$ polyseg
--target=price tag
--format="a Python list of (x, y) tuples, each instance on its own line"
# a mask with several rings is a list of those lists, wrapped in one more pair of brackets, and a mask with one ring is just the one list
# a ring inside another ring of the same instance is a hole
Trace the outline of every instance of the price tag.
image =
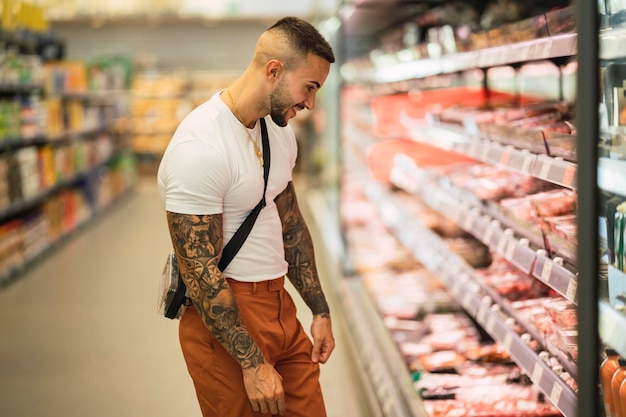
[[(460, 279), (456, 279), (453, 284), (452, 287), (452, 294), (456, 296), (456, 297), (460, 297), (462, 293), (462, 283)], [(450, 277), (450, 281), (452, 278), (453, 277)]]
[(517, 244), (518, 244), (516, 240), (510, 240), (505, 254), (505, 258), (509, 260), (509, 261), (513, 260), (514, 255)]
[(488, 161), (489, 159), (490, 146), (484, 142), (481, 155), (481, 159), (484, 161)]
[(554, 405), (558, 405), (560, 400), (561, 394), (563, 391), (563, 387), (557, 382), (555, 382), (552, 390), (550, 396), (551, 401)]
[(576, 172), (576, 168), (573, 166), (568, 166), (565, 171), (562, 182), (562, 184), (568, 187), (572, 187), (573, 183), (574, 176)]
[(467, 214), (467, 216), (463, 224), (463, 228), (468, 231), (470, 231), (473, 223), (476, 217), (477, 216), (475, 212), (471, 211)]
[(493, 235), (494, 229), (495, 228), (490, 225), (489, 224), (486, 228), (483, 238), (483, 242), (487, 245), (489, 246), (491, 239)]
[(504, 166), (506, 166), (509, 161), (510, 156), (510, 152), (506, 150), (502, 152), (500, 160), (500, 164)]
[(501, 254), (499, 255), (504, 255), (505, 249), (506, 249), (506, 245), (508, 242), (508, 238), (506, 234), (504, 232), (501, 236), (496, 249), (497, 253)]
[(570, 279), (565, 296), (568, 299), (575, 302), (577, 301), (577, 288), (578, 284), (576, 279)]
[(553, 266), (553, 262), (549, 260), (545, 259), (544, 262), (541, 274), (541, 280), (545, 282), (545, 283), (549, 283), (550, 278), (552, 271)]
[(530, 154), (524, 157), (523, 163), (521, 169), (522, 172), (525, 173), (530, 173), (531, 167), (533, 161), (534, 155), (530, 155)]
[(475, 139), (470, 145), (469, 150), (469, 155), (475, 157), (477, 157), (478, 152), (477, 147), (478, 149), (478, 143)]
[(552, 49), (552, 41), (550, 40), (545, 42), (544, 41), (542, 52), (541, 50), (542, 56), (541, 54), (540, 58), (547, 58), (551, 57)]
[(488, 333), (493, 336), (495, 331), (496, 318), (493, 314), (491, 316), (490, 314), (485, 325), (485, 329), (487, 332)]
[(486, 328), (486, 321), (487, 317), (488, 307), (485, 303), (481, 303), (477, 314), (477, 320), (481, 325), (485, 326), (485, 329), (489, 332)]
[(507, 331), (504, 338), (503, 345), (506, 351), (510, 353), (513, 341), (513, 337), (512, 333), (509, 332), (511, 331)]
[(455, 206), (450, 207), (448, 213), (448, 217), (455, 222), (459, 223), (461, 211), (460, 209), (457, 205), (453, 205)]
[(462, 301), (462, 303), (463, 307), (467, 310), (469, 310), (471, 306), (471, 302), (473, 297), (473, 295), (471, 291), (466, 291), (466, 292)]
[(552, 163), (550, 160), (544, 160), (543, 163), (539, 176), (540, 178), (544, 179), (548, 179)]
[(542, 366), (538, 363), (535, 363), (535, 365), (531, 376), (531, 380), (536, 384), (538, 385), (541, 380), (543, 374), (543, 370)]

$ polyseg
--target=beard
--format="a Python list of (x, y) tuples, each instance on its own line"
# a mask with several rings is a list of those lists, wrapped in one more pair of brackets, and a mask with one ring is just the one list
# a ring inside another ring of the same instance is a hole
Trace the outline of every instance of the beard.
[(293, 105), (288, 93), (282, 82), (281, 82), (275, 90), (270, 95), (270, 115), (272, 119), (278, 126), (285, 127), (287, 124), (287, 114)]

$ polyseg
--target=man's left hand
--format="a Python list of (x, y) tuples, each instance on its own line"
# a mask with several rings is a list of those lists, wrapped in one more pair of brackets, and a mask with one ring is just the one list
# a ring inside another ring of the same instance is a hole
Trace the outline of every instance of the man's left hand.
[(332, 326), (330, 317), (327, 315), (314, 315), (311, 327), (311, 334), (313, 338), (313, 342), (312, 361), (315, 363), (326, 363), (335, 347), (335, 343), (332, 331)]

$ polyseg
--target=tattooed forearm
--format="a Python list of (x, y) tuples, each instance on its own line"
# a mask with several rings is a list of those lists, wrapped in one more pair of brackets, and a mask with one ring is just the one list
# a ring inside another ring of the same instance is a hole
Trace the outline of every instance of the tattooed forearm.
[(264, 362), (264, 356), (242, 323), (236, 301), (230, 288), (218, 267), (223, 247), (223, 231), (222, 215), (185, 215), (168, 212), (167, 217), (171, 238), (183, 280), (189, 291), (193, 304), (214, 336), (244, 369), (256, 367)]
[(282, 222), (285, 257), (289, 264), (287, 276), (299, 293), (313, 314), (329, 317), (329, 308), (320, 284), (316, 266), (312, 238), (299, 209), (293, 184), (289, 183), (286, 189), (277, 197), (276, 202)]

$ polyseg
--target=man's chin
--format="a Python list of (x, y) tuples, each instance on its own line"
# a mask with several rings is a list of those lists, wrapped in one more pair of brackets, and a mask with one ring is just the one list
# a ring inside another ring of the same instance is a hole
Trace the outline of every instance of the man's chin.
[(271, 115), (271, 117), (274, 123), (281, 127), (286, 127), (288, 123), (288, 120), (285, 115)]

